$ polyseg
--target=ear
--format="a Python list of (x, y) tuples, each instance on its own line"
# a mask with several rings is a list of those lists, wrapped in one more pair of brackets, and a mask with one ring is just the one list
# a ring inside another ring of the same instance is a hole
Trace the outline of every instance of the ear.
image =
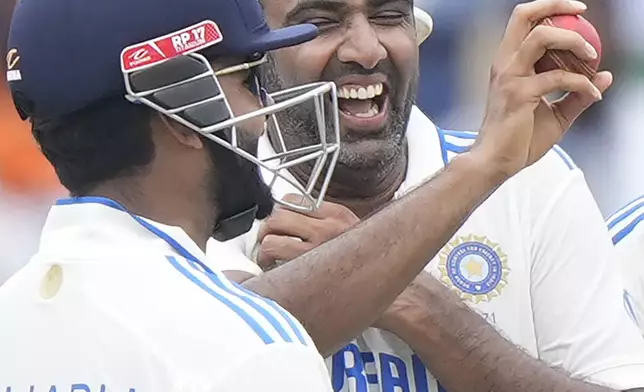
[(173, 137), (180, 143), (186, 146), (196, 149), (201, 149), (204, 147), (203, 142), (198, 133), (176, 122), (172, 121), (162, 114), (159, 113), (158, 115), (164, 125), (168, 130)]

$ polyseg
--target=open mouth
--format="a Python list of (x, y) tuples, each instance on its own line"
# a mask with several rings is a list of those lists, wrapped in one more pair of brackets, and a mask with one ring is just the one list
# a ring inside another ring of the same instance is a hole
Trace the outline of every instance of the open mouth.
[(345, 84), (338, 88), (338, 106), (341, 112), (348, 116), (364, 119), (373, 118), (383, 113), (386, 106), (388, 95), (388, 90), (386, 85), (382, 83), (376, 83), (367, 85)]

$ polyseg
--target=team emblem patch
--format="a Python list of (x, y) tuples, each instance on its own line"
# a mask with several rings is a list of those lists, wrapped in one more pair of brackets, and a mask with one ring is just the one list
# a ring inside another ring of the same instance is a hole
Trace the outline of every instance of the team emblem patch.
[(447, 244), (441, 251), (439, 255), (439, 268), (443, 282), (457, 291), (463, 299), (478, 303), (485, 301), (489, 301), (493, 298), (498, 296), (506, 285), (510, 271), (507, 265), (507, 257), (503, 252), (498, 244), (492, 242), (485, 237), (470, 235), (466, 237), (457, 237)]

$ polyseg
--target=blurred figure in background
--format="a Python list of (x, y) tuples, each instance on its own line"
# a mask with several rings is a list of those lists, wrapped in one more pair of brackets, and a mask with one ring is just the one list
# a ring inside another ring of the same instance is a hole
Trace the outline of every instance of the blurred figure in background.
[[(52, 200), (62, 192), (52, 168), (42, 155), (32, 137), (28, 124), (21, 121), (15, 111), (4, 76), (7, 68), (7, 62), (3, 55), (0, 67), (2, 78), (0, 85), (0, 250), (0, 285), (23, 265), (36, 250), (41, 228)], [(10, 19), (14, 4), (14, 0), (0, 0), (0, 53), (7, 53), (6, 42)]]
[(596, 177), (597, 198), (604, 203), (606, 212), (611, 213), (640, 195), (644, 195), (644, 181), (640, 173), (644, 166), (644, 133), (642, 127), (644, 120), (644, 41), (644, 0), (613, 0), (605, 2), (610, 5), (612, 15), (610, 32), (615, 36), (614, 42), (617, 54), (614, 59), (620, 76), (616, 80), (610, 101), (605, 131), (608, 142), (602, 151), (602, 155), (593, 157), (590, 153), (587, 159), (595, 162), (598, 171), (603, 170), (596, 160), (606, 159), (612, 163)]
[[(644, 24), (641, 19), (644, 14), (644, 2), (640, 0), (617, 0), (606, 3), (611, 4), (613, 28), (609, 30), (615, 35), (615, 42), (619, 60), (616, 64), (623, 78), (614, 86), (605, 138), (610, 141), (604, 149), (604, 155), (610, 157), (611, 165), (598, 175), (597, 182), (598, 197), (603, 200), (607, 211), (614, 211), (616, 206), (623, 205), (635, 196), (644, 194), (644, 182), (641, 171), (644, 166), (644, 133), (641, 126), (644, 121), (644, 46)], [(608, 227), (619, 258), (618, 262), (623, 274), (626, 291), (624, 299), (631, 314), (644, 334), (644, 195), (625, 205), (608, 219)], [(597, 164), (599, 170), (602, 165)]]
[[(616, 81), (602, 102), (593, 106), (566, 136), (561, 145), (584, 171), (590, 187), (605, 217), (639, 195), (644, 194), (644, 181), (633, 181), (633, 171), (644, 166), (644, 156), (641, 152), (644, 141), (644, 134), (641, 130), (640, 110), (644, 105), (644, 11), (644, 0), (586, 0), (589, 10), (586, 16), (597, 28), (603, 43), (602, 68), (613, 69)], [(416, 4), (434, 16), (434, 33), (420, 48), (421, 78), (417, 104), (424, 112), (431, 113), (434, 120), (449, 129), (478, 129), (483, 114), (488, 77), (487, 70), (502, 36), (506, 21), (512, 9), (521, 0), (417, 0)]]

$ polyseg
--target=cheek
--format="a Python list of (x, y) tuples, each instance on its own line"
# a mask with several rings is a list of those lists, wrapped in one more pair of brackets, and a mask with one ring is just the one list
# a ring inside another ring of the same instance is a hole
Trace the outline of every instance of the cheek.
[(334, 54), (335, 46), (331, 43), (326, 43), (323, 37), (318, 37), (313, 41), (290, 48), (282, 49), (274, 53), (274, 57), (276, 61), (276, 67), (281, 79), (288, 85), (286, 87), (319, 81), (323, 71)]
[(419, 53), (418, 46), (416, 42), (415, 33), (414, 29), (398, 29), (394, 30), (389, 30), (380, 34), (381, 42), (386, 49), (390, 59), (402, 75), (407, 78), (412, 78), (418, 70), (418, 57)]
[[(242, 79), (223, 76), (219, 80), (223, 91), (227, 99), (233, 113), (235, 117), (237, 117), (256, 111), (262, 108), (258, 98), (242, 85)], [(264, 119), (261, 115), (241, 122), (237, 125), (246, 131), (258, 136), (262, 134), (264, 126)]]

